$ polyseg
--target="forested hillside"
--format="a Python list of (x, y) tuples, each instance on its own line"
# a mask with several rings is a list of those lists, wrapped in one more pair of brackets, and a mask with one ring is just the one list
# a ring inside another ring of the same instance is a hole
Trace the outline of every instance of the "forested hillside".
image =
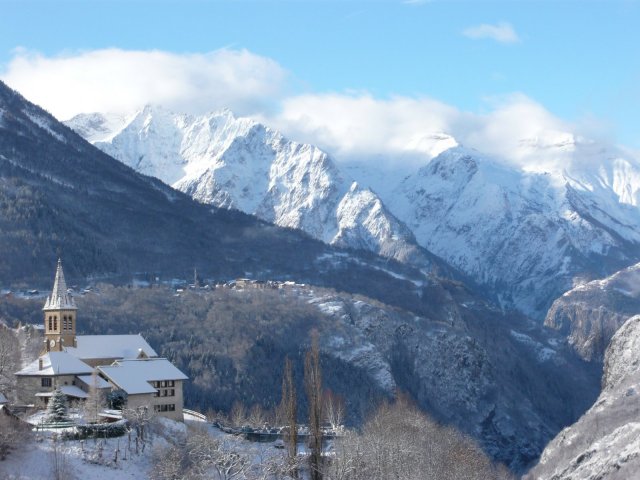
[[(299, 392), (303, 392), (302, 367), (312, 329), (319, 331), (324, 387), (346, 398), (348, 425), (359, 425), (380, 402), (405, 391), (419, 407), (443, 423), (453, 425), (477, 439), (490, 456), (519, 470), (535, 460), (548, 440), (564, 426), (577, 418), (597, 394), (598, 373), (558, 343), (558, 337), (540, 335), (525, 319), (507, 318), (496, 312), (472, 306), (473, 297), (454, 290), (440, 292), (467, 306), (456, 310), (435, 309), (423, 316), (361, 296), (313, 286), (291, 285), (277, 289), (249, 287), (242, 289), (188, 290), (179, 293), (167, 287), (139, 288), (115, 287), (101, 283), (94, 292), (77, 297), (79, 334), (141, 333), (160, 354), (169, 358), (191, 378), (185, 385), (185, 405), (200, 410), (229, 412), (238, 401), (248, 410), (257, 404), (268, 411), (280, 401), (283, 364), (286, 355), (293, 361), (295, 382)], [(41, 322), (41, 300), (5, 299), (0, 304), (0, 314), (9, 322)], [(300, 417), (307, 415), (304, 395), (300, 395)]]

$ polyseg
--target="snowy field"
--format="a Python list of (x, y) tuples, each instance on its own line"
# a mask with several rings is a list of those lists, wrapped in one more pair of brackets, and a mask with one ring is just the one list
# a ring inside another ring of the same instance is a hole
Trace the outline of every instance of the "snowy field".
[(185, 424), (160, 418), (150, 427), (149, 441), (143, 450), (140, 445), (137, 454), (133, 433), (130, 442), (128, 436), (99, 440), (94, 439), (54, 441), (56, 431), (51, 429), (36, 433), (21, 449), (12, 452), (5, 461), (0, 461), (0, 480), (52, 480), (56, 467), (62, 474), (57, 478), (85, 480), (147, 479), (154, 464), (154, 455), (174, 443), (185, 439), (191, 429), (201, 428), (207, 431), (210, 436), (231, 446), (237, 451), (249, 456), (255, 466), (268, 458), (281, 455), (284, 451), (274, 448), (273, 443), (259, 443), (247, 441), (224, 433), (198, 418), (185, 414)]

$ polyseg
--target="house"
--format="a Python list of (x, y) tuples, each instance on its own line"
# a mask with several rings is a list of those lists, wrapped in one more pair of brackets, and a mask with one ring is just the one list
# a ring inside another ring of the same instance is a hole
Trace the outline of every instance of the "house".
[(145, 405), (150, 406), (157, 413), (175, 419), (182, 419), (182, 407), (183, 403), (182, 382), (189, 378), (164, 358), (150, 358), (135, 360), (119, 360), (108, 366), (99, 366), (98, 370), (102, 376), (108, 379), (112, 385), (127, 393), (127, 404), (130, 409)]
[(122, 391), (127, 394), (127, 408), (148, 407), (160, 415), (182, 421), (183, 398), (182, 383), (189, 378), (166, 359), (160, 357), (141, 335), (76, 335), (77, 317), (77, 308), (72, 296), (68, 292), (61, 263), (59, 259), (51, 296), (47, 297), (44, 307), (44, 344), (39, 358), (23, 369), (16, 373), (18, 401), (24, 404), (34, 404), (39, 407), (46, 406), (55, 389), (59, 387), (72, 403), (81, 403), (86, 399), (92, 386), (106, 392)]

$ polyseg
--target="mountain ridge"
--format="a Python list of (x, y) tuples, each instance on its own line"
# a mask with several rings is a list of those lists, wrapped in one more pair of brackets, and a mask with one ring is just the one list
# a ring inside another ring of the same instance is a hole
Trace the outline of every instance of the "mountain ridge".
[[(237, 119), (227, 110), (202, 116), (169, 113), (158, 107), (146, 107), (120, 124), (117, 131), (104, 130), (96, 146), (147, 174), (160, 165), (164, 171), (159, 177), (200, 201), (226, 208), (233, 207), (280, 225), (301, 229), (324, 242), (367, 250), (430, 270), (439, 257), (459, 273), (506, 309), (516, 309), (542, 322), (553, 301), (580, 281), (603, 277), (640, 260), (640, 163), (621, 152), (572, 135), (558, 135), (521, 141), (523, 154), (541, 161), (542, 168), (528, 171), (461, 146), (452, 137), (439, 133), (433, 159), (426, 157), (423, 165), (394, 185), (392, 175), (372, 174), (363, 163), (356, 167), (343, 167), (316, 146), (292, 142), (276, 131), (251, 119)], [(76, 116), (67, 124), (83, 132), (98, 114)], [(107, 116), (94, 131), (112, 122)]]
[(605, 355), (605, 366), (602, 378), (602, 392), (591, 408), (574, 424), (562, 430), (545, 449), (538, 464), (523, 478), (526, 480), (541, 479), (567, 480), (577, 478), (588, 480), (619, 480), (637, 478), (640, 471), (640, 422), (637, 421), (638, 401), (637, 397), (640, 393), (640, 373), (638, 369), (640, 362), (640, 315), (635, 315), (627, 320), (613, 336)]
[(100, 131), (109, 120), (103, 116), (103, 122), (95, 122), (99, 114), (75, 117), (66, 123), (93, 139), (97, 147), (142, 173), (153, 175), (203, 203), (223, 208), (235, 208), (281, 226), (300, 229), (323, 242), (349, 248), (363, 249), (432, 269), (433, 256), (417, 245), (411, 232), (389, 212), (374, 192), (362, 187), (338, 167), (329, 155), (317, 147), (288, 140), (280, 133), (251, 119), (234, 117), (228, 109), (200, 116), (173, 113), (156, 106), (147, 106), (128, 118), (118, 131), (110, 131), (102, 141), (94, 132)]

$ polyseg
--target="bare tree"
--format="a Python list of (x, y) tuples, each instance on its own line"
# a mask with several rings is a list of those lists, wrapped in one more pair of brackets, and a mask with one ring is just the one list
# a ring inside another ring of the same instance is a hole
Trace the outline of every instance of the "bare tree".
[(322, 480), (322, 429), (323, 409), (322, 386), (322, 379), (320, 365), (320, 356), (318, 340), (318, 334), (316, 330), (312, 331), (311, 346), (305, 357), (304, 374), (305, 389), (308, 403), (309, 413), (309, 440), (310, 456), (309, 456), (311, 480)]
[(247, 418), (248, 422), (252, 427), (257, 428), (263, 427), (266, 422), (267, 416), (263, 408), (258, 404), (254, 404), (250, 410)]
[(239, 448), (230, 441), (225, 442), (212, 438), (206, 430), (193, 432), (188, 438), (186, 448), (187, 454), (190, 464), (189, 478), (211, 478), (210, 472), (213, 468), (216, 474), (215, 478), (222, 480), (231, 480), (237, 478), (245, 478), (245, 475), (251, 465), (250, 460), (247, 455), (238, 452)]
[(293, 377), (292, 361), (286, 356), (285, 361), (282, 388), (281, 410), (286, 421), (284, 433), (284, 439), (287, 446), (288, 459), (291, 465), (296, 464), (297, 454), (297, 401), (295, 385)]
[(7, 393), (15, 391), (15, 378), (14, 374), (18, 369), (20, 362), (20, 351), (17, 337), (14, 332), (3, 324), (0, 323), (0, 393)]
[(142, 449), (144, 450), (146, 439), (146, 429), (155, 417), (154, 412), (147, 406), (139, 406), (135, 408), (129, 408), (123, 409), (123, 418), (127, 419), (134, 429), (136, 433), (136, 453), (139, 453), (139, 442), (142, 442)]
[(386, 403), (380, 406), (373, 416), (367, 420), (360, 434), (353, 432), (349, 432), (334, 441), (334, 455), (325, 468), (325, 480), (367, 480), (373, 478), (393, 478), (407, 480), (419, 480), (427, 478), (459, 480), (505, 480), (515, 478), (503, 467), (494, 465), (472, 440), (453, 429), (439, 425), (421, 412), (407, 400), (401, 397), (393, 404)]
[(99, 415), (106, 403), (106, 398), (103, 390), (99, 388), (99, 378), (95, 370), (94, 370), (89, 388), (88, 396), (83, 405), (85, 420), (90, 423), (97, 423), (100, 419)]
[(247, 422), (247, 413), (245, 405), (239, 401), (235, 401), (229, 414), (231, 422), (234, 427), (240, 427), (244, 426)]
[(344, 398), (334, 393), (330, 390), (325, 392), (324, 399), (324, 406), (325, 420), (335, 432), (342, 428), (346, 411)]
[(325, 478), (331, 480), (358, 480), (362, 477), (358, 474), (358, 470), (362, 468), (366, 460), (363, 451), (363, 439), (355, 432), (349, 431), (343, 436), (334, 441), (333, 450), (334, 455), (330, 462), (325, 465)]
[(68, 460), (68, 455), (66, 450), (63, 445), (63, 443), (55, 433), (52, 437), (51, 460), (50, 467), (51, 465), (51, 472), (53, 480), (74, 480), (76, 477)]
[(254, 463), (251, 468), (247, 478), (253, 480), (289, 480), (296, 477), (298, 472), (302, 466), (300, 456), (292, 461), (285, 455), (273, 455), (273, 448), (262, 449), (259, 454), (259, 463)]
[(187, 478), (188, 472), (186, 471), (184, 447), (179, 446), (169, 446), (155, 450), (153, 457), (153, 466), (150, 472), (150, 480), (182, 480)]
[(0, 407), (0, 461), (5, 459), (6, 457), (11, 451), (19, 448), (26, 442), (29, 435), (29, 427), (8, 411), (6, 407)]

